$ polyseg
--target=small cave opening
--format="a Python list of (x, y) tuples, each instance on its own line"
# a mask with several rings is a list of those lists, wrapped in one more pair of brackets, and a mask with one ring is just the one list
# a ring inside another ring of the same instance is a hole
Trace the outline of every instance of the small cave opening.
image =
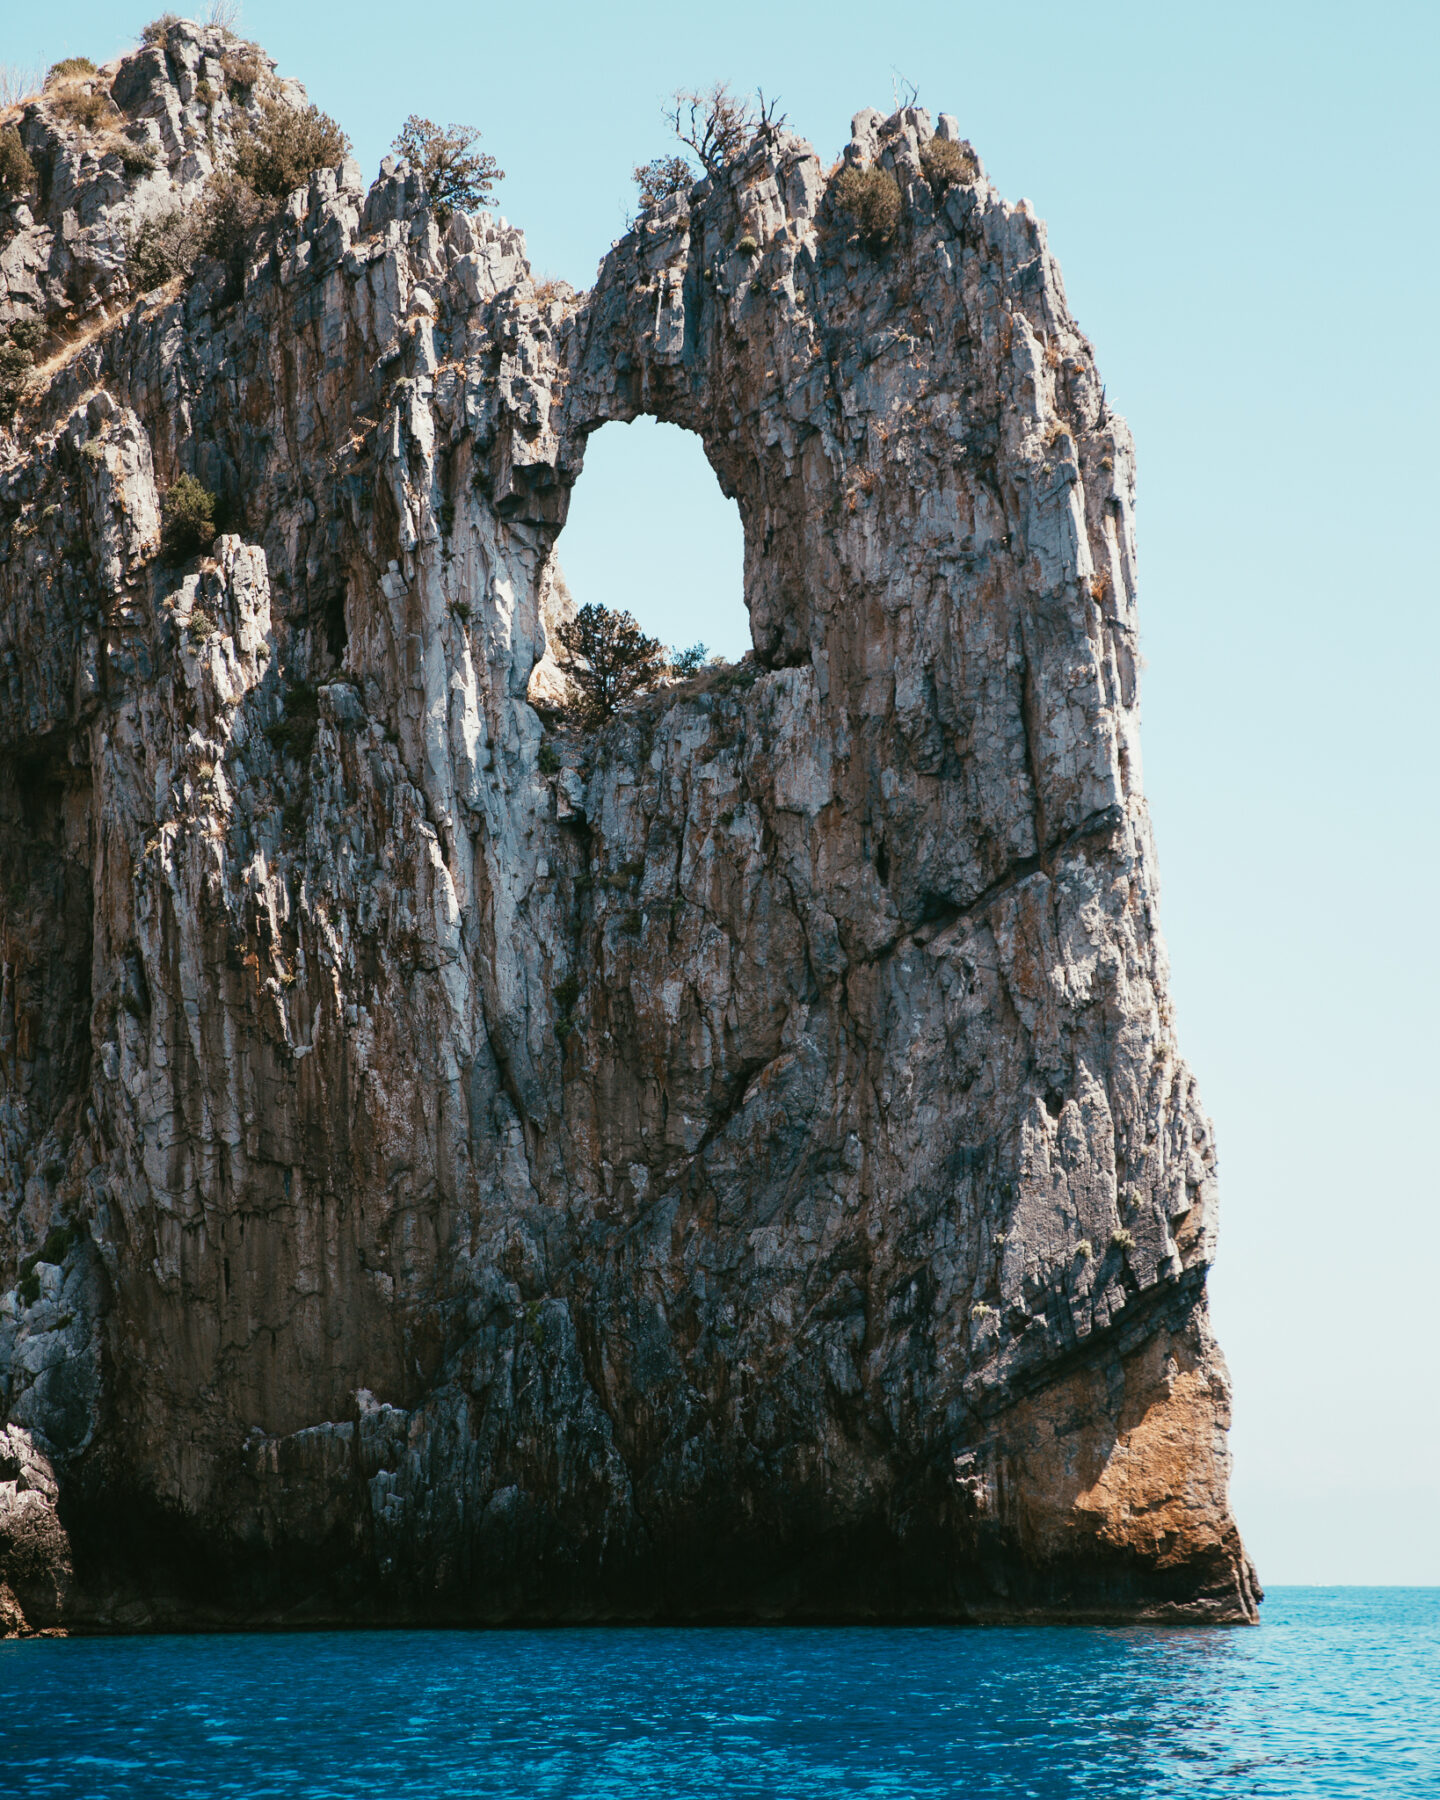
[(58, 754), (32, 753), (9, 759), (5, 790), (14, 795), (18, 805), (14, 810), (16, 821), (28, 838), (36, 842), (59, 847), (63, 840), (63, 816), (65, 793), (65, 764)]
[(632, 614), (643, 630), (677, 652), (702, 643), (709, 654), (738, 662), (753, 646), (744, 593), (744, 534), (737, 503), (723, 493), (697, 434), (647, 417), (629, 423), (609, 422), (590, 434), (582, 473), (575, 485), (557, 551), (567, 585), (578, 607), (593, 603)]
[(348, 632), (346, 618), (347, 593), (342, 585), (331, 590), (324, 603), (322, 618), (322, 631), (324, 647), (327, 657), (337, 668), (342, 665), (348, 644)]

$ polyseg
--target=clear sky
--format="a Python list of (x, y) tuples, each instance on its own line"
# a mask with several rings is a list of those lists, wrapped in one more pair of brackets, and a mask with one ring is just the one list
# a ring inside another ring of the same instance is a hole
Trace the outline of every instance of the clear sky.
[[(409, 111), (477, 124), (507, 173), (498, 205), (527, 231), (536, 268), (586, 286), (631, 205), (630, 167), (667, 147), (659, 106), (672, 89), (721, 77), (780, 96), (791, 123), (830, 156), (847, 140), (850, 113), (914, 81), (922, 104), (956, 113), (1004, 194), (1032, 199), (1064, 267), (1070, 304), (1139, 443), (1146, 776), (1159, 845), (1180, 1037), (1216, 1122), (1222, 1162), (1222, 1234), (1212, 1296), (1236, 1386), (1235, 1502), (1264, 1580), (1440, 1583), (1440, 1105), (1435, 748), (1440, 637), (1434, 484), (1440, 429), (1436, 323), (1440, 12), (1433, 0), (1211, 0), (1206, 4), (970, 0), (676, 5), (247, 0), (240, 22), (347, 127), (368, 173)], [(623, 599), (669, 640), (743, 648), (737, 524), (692, 441), (654, 427), (608, 427), (595, 440), (561, 551), (578, 598)], [(24, 64), (119, 51), (148, 16), (88, 0), (4, 10), (0, 59)]]

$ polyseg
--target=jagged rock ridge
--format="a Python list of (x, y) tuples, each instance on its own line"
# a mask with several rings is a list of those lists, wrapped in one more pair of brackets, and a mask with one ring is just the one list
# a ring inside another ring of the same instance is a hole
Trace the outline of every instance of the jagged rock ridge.
[[(858, 114), (846, 161), (893, 171), (905, 199), (897, 240), (879, 252), (853, 239), (812, 149), (784, 130), (636, 222), (585, 295), (533, 284), (519, 232), (485, 214), (440, 225), (411, 171), (322, 170), (251, 243), (242, 282), (205, 263), (192, 283), (125, 298), (126, 223), (194, 188), (224, 152), (223, 36), (185, 24), (100, 78), (152, 135), (160, 166), (134, 181), (33, 106), (22, 130), (50, 167), (48, 212), (11, 206), (0, 316), (40, 311), (71, 334), (18, 414), (0, 465), (0, 1197), (0, 1403), (0, 1602), (35, 1629), (274, 1621), (798, 1617), (1253, 1619), (1258, 1591), (1226, 1504), (1228, 1386), (1204, 1304), (1214, 1234), (1214, 1144), (1171, 1030), (1137, 740), (1133, 462), (1034, 216), (975, 177), (937, 191), (921, 171), (925, 113)], [(754, 658), (653, 694), (597, 735), (558, 719), (546, 634), (569, 605), (555, 549), (591, 429), (646, 412), (694, 430), (743, 519)], [(209, 560), (177, 571), (157, 559), (160, 493), (185, 470), (222, 495), (232, 525)], [(87, 281), (76, 278), (74, 216), (89, 207)]]

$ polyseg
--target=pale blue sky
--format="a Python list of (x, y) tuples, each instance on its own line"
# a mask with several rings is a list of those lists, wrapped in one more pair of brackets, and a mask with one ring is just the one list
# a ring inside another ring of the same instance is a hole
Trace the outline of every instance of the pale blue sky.
[[(476, 123), (508, 174), (498, 205), (526, 229), (536, 267), (584, 286), (627, 214), (631, 165), (667, 147), (658, 109), (672, 88), (722, 77), (779, 95), (793, 125), (834, 155), (858, 106), (890, 103), (895, 74), (918, 84), (921, 104), (957, 113), (1003, 193), (1033, 200), (1063, 265), (1071, 305), (1139, 442), (1146, 773), (1159, 847), (1180, 1034), (1218, 1128), (1223, 1232), (1212, 1294), (1236, 1386), (1236, 1509), (1266, 1581), (1440, 1582), (1440, 1359), (1436, 889), (1435, 686), (1440, 654), (1432, 492), (1440, 422), (1435, 321), (1440, 7), (1419, 3), (1001, 4), (996, 0), (800, 6), (732, 0), (723, 6), (378, 4), (248, 0), (240, 23), (345, 124), (369, 173), (408, 111)], [(655, 428), (610, 426), (596, 440), (561, 552), (579, 598), (623, 598), (664, 636), (734, 647), (739, 570), (735, 521), (697, 452), (678, 457)], [(118, 51), (147, 16), (86, 0), (5, 11), (0, 59), (25, 63)]]

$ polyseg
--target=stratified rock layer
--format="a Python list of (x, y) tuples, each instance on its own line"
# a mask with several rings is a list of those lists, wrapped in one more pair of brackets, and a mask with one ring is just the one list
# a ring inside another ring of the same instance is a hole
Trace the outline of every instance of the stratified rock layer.
[[(0, 954), (0, 1247), (16, 1284), (0, 1303), (0, 1617), (91, 1629), (215, 1621), (1005, 1617), (1249, 1620), (1259, 1594), (1226, 1504), (1228, 1388), (1203, 1297), (1214, 1232), (1214, 1146), (1171, 1030), (1137, 742), (1133, 462), (1034, 216), (976, 178), (937, 192), (920, 170), (928, 119), (860, 114), (846, 159), (894, 172), (905, 215), (888, 247), (856, 241), (809, 146), (782, 130), (633, 228), (584, 296), (533, 284), (519, 233), (485, 215), (440, 226), (413, 174), (323, 170), (251, 244), (242, 284), (216, 266), (133, 303), (55, 362), (0, 443)], [(554, 552), (589, 430), (646, 412), (694, 430), (743, 519), (754, 658), (655, 693), (597, 734), (558, 721), (545, 630), (570, 606)], [(95, 208), (133, 220), (190, 190), (224, 149), (222, 38), (185, 25), (104, 78), (166, 158), (142, 183), (115, 178)], [(156, 558), (160, 492), (184, 470), (221, 493), (232, 529), (189, 571)], [(9, 313), (76, 305), (74, 280), (42, 278), (74, 231), (11, 208)], [(63, 145), (70, 193), (109, 176), (39, 105), (25, 115), (27, 142)], [(124, 287), (120, 262), (82, 298), (92, 317)]]

